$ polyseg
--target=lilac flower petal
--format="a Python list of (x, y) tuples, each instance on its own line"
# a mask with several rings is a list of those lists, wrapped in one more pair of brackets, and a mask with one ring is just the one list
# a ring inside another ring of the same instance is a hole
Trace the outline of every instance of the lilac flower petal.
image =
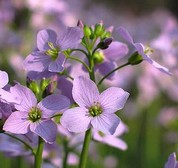
[(71, 81), (70, 81), (65, 77), (60, 76), (58, 79), (57, 83), (57, 87), (61, 92), (61, 94), (69, 98), (72, 104), (74, 103), (74, 101), (72, 95), (72, 89), (73, 85)]
[(90, 126), (91, 117), (87, 115), (88, 111), (87, 109), (80, 107), (76, 107), (71, 109), (70, 109), (64, 112), (60, 120), (61, 124), (70, 131), (73, 132), (79, 133), (84, 132), (89, 129), (91, 125)]
[(112, 114), (102, 113), (102, 114), (93, 118), (92, 117), (91, 123), (94, 128), (106, 134), (114, 134), (116, 129), (120, 122), (120, 119), (116, 116), (118, 115)]
[[(97, 65), (97, 67), (101, 75), (102, 74), (104, 76), (117, 67), (117, 66), (116, 62), (110, 61), (106, 61), (101, 64)], [(116, 73), (112, 73), (111, 75), (106, 78), (108, 79), (112, 79), (115, 74)]]
[(29, 79), (30, 78), (32, 80), (39, 80), (43, 78), (51, 78), (49, 77), (53, 76), (57, 74), (54, 72), (49, 72), (46, 68), (46, 70), (42, 72), (30, 71), (29, 71), (27, 75)]
[(27, 121), (28, 113), (20, 111), (16, 111), (18, 112), (13, 112), (8, 118), (5, 123), (3, 127), (3, 130), (6, 131), (17, 134), (26, 134), (29, 130), (30, 121), (28, 119)]
[(129, 50), (126, 44), (116, 41), (112, 42), (109, 46), (110, 47), (104, 50), (103, 51), (104, 56), (108, 59), (112, 61), (116, 61), (122, 59), (127, 54)]
[(61, 110), (63, 110), (70, 107), (70, 102), (68, 98), (62, 95), (52, 95), (48, 96), (41, 101), (38, 105), (39, 108), (43, 111), (42, 116), (42, 118), (46, 118), (50, 117)]
[(176, 155), (177, 154), (174, 153), (170, 154), (170, 155), (168, 159), (167, 163), (166, 163), (164, 168), (175, 168), (176, 164)]
[(116, 137), (107, 135), (103, 140), (104, 143), (114, 147), (122, 150), (125, 150), (129, 147), (127, 145), (123, 140)]
[(26, 87), (19, 84), (16, 84), (16, 85), (10, 88), (10, 91), (12, 95), (16, 97), (20, 100), (21, 100), (20, 104), (15, 104), (15, 108), (20, 111), (24, 111), (28, 112), (30, 108), (37, 105), (37, 100), (34, 94), (31, 90)]
[(82, 30), (78, 27), (69, 27), (65, 30), (66, 31), (62, 33), (57, 41), (57, 43), (62, 51), (64, 50), (76, 48), (79, 44), (80, 43), (83, 36)]
[(40, 51), (45, 51), (51, 48), (49, 46), (48, 43), (49, 42), (50, 42), (54, 44), (56, 44), (57, 37), (56, 33), (52, 30), (48, 29), (44, 29), (44, 30), (39, 31), (37, 35), (37, 46)]
[(50, 56), (49, 56), (42, 52), (36, 51), (32, 53), (33, 54), (28, 55), (24, 61), (23, 66), (26, 71), (32, 71), (43, 72), (48, 67), (50, 62), (51, 62), (51, 60)]
[(131, 36), (127, 30), (123, 27), (119, 27), (117, 30), (118, 32), (121, 36), (123, 38), (128, 42), (132, 44), (134, 43), (133, 40), (132, 36)]
[(170, 70), (165, 67), (161, 65), (155, 61), (150, 58), (149, 56), (144, 53), (144, 46), (140, 43), (135, 43), (134, 45), (138, 51), (138, 53), (142, 56), (144, 56), (142, 57), (156, 68), (162, 72), (167, 74), (170, 75), (174, 75), (169, 71)]
[(99, 100), (100, 100), (101, 105), (104, 111), (104, 113), (113, 113), (123, 108), (128, 98), (129, 94), (129, 93), (120, 88), (115, 87), (111, 87), (101, 93), (100, 96)]
[(128, 132), (128, 126), (126, 125), (121, 121), (117, 128), (116, 129), (115, 134), (114, 132), (114, 136), (121, 136), (123, 133)]
[(100, 142), (108, 145), (122, 150), (126, 150), (127, 148), (127, 144), (121, 139), (112, 135), (113, 136), (109, 135), (105, 135), (101, 136), (97, 131), (96, 133), (95, 131), (94, 136), (93, 138), (98, 141)]
[(1, 114), (0, 119), (5, 118), (6, 119), (12, 112), (12, 110), (11, 105), (4, 103), (0, 101), (0, 116)]
[(66, 59), (64, 54), (60, 53), (59, 53), (58, 57), (55, 61), (51, 61), (51, 63), (49, 65), (48, 70), (51, 72), (62, 72), (64, 69), (64, 64)]
[(8, 75), (5, 71), (1, 71), (0, 69), (0, 88), (3, 88), (6, 84), (7, 86), (7, 84), (9, 80)]
[(98, 102), (99, 92), (96, 85), (93, 81), (88, 78), (82, 76), (78, 76), (80, 77), (75, 78), (73, 82), (73, 88), (72, 93), (73, 97), (77, 104), (81, 107), (88, 107), (88, 108), (92, 106), (94, 102)]
[(57, 127), (55, 123), (51, 120), (43, 120), (45, 121), (41, 121), (33, 123), (30, 124), (30, 130), (44, 139), (45, 142), (50, 144), (54, 143), (55, 139), (56, 139)]
[(20, 98), (15, 95), (14, 95), (11, 93), (3, 89), (0, 89), (0, 97), (3, 102), (7, 103), (20, 104), (22, 100), (20, 99), (22, 98)]

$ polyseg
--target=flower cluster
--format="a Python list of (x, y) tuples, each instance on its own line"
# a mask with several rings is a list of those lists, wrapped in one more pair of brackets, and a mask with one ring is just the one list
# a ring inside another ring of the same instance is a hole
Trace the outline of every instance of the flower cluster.
[[(28, 149), (34, 156), (35, 160), (34, 164), (35, 168), (41, 167), (42, 159), (43, 144), (46, 143), (45, 150), (50, 151), (48, 144), (53, 144), (51, 148), (57, 145), (58, 138), (62, 141), (62, 145), (64, 152), (72, 154), (73, 150), (79, 145), (83, 144), (80, 160), (79, 167), (84, 168), (86, 164), (88, 148), (91, 138), (95, 141), (104, 143), (123, 150), (127, 150), (127, 145), (119, 136), (128, 131), (127, 127), (120, 119), (117, 112), (123, 109), (129, 96), (128, 92), (119, 87), (109, 87), (104, 83), (105, 79), (113, 80), (117, 75), (117, 71), (122, 68), (130, 65), (134, 66), (145, 60), (163, 73), (173, 75), (169, 70), (151, 59), (149, 53), (150, 49), (145, 47), (140, 43), (135, 43), (133, 39), (126, 29), (122, 27), (118, 28), (117, 33), (126, 41), (124, 42), (114, 39), (111, 28), (105, 28), (102, 21), (93, 26), (85, 25), (80, 20), (76, 27), (68, 27), (58, 33), (50, 29), (45, 29), (38, 32), (37, 37), (37, 45), (35, 50), (27, 56), (23, 62), (23, 66), (27, 73), (26, 87), (16, 81), (14, 85), (9, 84), (8, 74), (4, 71), (0, 71), (0, 108), (1, 130), (4, 137), (0, 138), (0, 144), (7, 139), (6, 135), (21, 142), (23, 144), (14, 144), (14, 149), (12, 146), (12, 151), (4, 148), (0, 150), (14, 154), (15, 147), (24, 152), (24, 144)], [(125, 64), (120, 64), (121, 60), (126, 60)], [(67, 164), (67, 159), (65, 159), (63, 165)], [(132, 45), (132, 51), (128, 46)], [(73, 64), (74, 60), (78, 64)], [(60, 153), (56, 151), (57, 156)], [(76, 149), (80, 152), (81, 149)], [(11, 145), (13, 144), (8, 140)]]

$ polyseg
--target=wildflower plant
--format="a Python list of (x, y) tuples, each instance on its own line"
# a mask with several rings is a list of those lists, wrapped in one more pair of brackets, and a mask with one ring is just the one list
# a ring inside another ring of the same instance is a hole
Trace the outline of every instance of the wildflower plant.
[[(134, 43), (133, 39), (126, 29), (120, 28), (116, 31), (125, 39), (126, 43), (121, 42), (114, 38), (110, 29), (105, 28), (102, 22), (98, 23), (93, 26), (85, 25), (80, 20), (76, 27), (67, 27), (64, 31), (56, 32), (50, 29), (45, 29), (38, 32), (36, 49), (29, 54), (23, 62), (23, 66), (27, 73), (26, 87), (17, 82), (12, 86), (8, 84), (8, 76), (6, 72), (0, 70), (0, 109), (1, 129), (1, 133), (22, 143), (34, 157), (34, 168), (41, 168), (43, 161), (42, 157), (44, 144), (49, 144), (62, 145), (64, 157), (62, 161), (63, 168), (67, 167), (68, 156), (78, 145), (82, 145), (82, 150), (80, 151), (79, 168), (85, 168), (86, 166), (90, 142), (92, 140), (110, 145), (122, 150), (127, 150), (127, 145), (119, 136), (128, 130), (119, 117), (117, 112), (123, 108), (129, 96), (128, 92), (118, 87), (110, 87), (103, 90), (105, 80), (111, 80), (117, 76), (117, 71), (122, 68), (130, 65), (134, 66), (145, 60), (164, 73), (171, 75), (168, 69), (160, 65), (149, 57), (148, 53), (141, 43)], [(70, 145), (77, 135), (81, 135), (77, 145)], [(127, 43), (131, 44), (135, 48), (134, 52), (130, 53)], [(30, 134), (34, 136), (30, 141), (23, 140)], [(77, 65), (81, 65), (80, 71), (76, 71)], [(120, 59), (126, 60), (124, 64), (120, 64)], [(33, 146), (30, 142), (36, 142)], [(58, 143), (59, 138), (62, 143)], [(65, 96), (61, 94), (65, 92)], [(59, 131), (58, 128), (64, 131)], [(18, 148), (22, 147), (19, 144)], [(24, 137), (22, 139), (19, 135)]]

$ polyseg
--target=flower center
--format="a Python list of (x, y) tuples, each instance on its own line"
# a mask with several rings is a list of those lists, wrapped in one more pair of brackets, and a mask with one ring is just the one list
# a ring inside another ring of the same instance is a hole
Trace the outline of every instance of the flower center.
[(33, 122), (35, 122), (41, 119), (41, 116), (42, 112), (39, 108), (35, 107), (32, 107), (29, 112), (28, 115), (28, 119)]
[(46, 53), (46, 54), (52, 58), (52, 60), (56, 60), (58, 56), (59, 48), (56, 47), (56, 49), (53, 44), (54, 43), (48, 42), (48, 46), (51, 48), (47, 50)]
[(148, 46), (146, 46), (144, 50), (144, 53), (150, 55), (153, 53), (153, 49), (152, 49)]
[(90, 115), (94, 117), (100, 115), (102, 112), (103, 111), (99, 103), (97, 102), (95, 102), (94, 105), (89, 108), (89, 111)]

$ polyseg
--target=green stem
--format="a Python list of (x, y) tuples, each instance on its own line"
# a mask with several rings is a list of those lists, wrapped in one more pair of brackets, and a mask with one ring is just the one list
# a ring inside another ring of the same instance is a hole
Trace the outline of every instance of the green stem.
[(31, 150), (32, 154), (35, 155), (35, 153), (32, 147), (27, 143), (21, 139), (17, 137), (6, 132), (2, 133), (4, 134), (22, 143), (30, 150)]
[(93, 51), (92, 53), (92, 57), (94, 54), (99, 48), (96, 47)]
[(86, 131), (85, 136), (85, 137), (84, 141), (81, 155), (79, 164), (79, 168), (85, 168), (86, 167), (86, 163), (88, 158), (88, 154), (89, 146), (91, 138), (92, 133), (91, 128), (90, 129)]
[(97, 86), (101, 85), (102, 82), (109, 76), (116, 71), (128, 65), (129, 65), (131, 64), (127, 62), (127, 63), (124, 64), (116, 68), (111, 71), (106, 75), (98, 82)]
[(83, 65), (90, 74), (90, 72), (91, 71), (87, 64), (76, 57), (68, 56), (66, 57), (69, 59), (71, 59), (81, 63), (82, 65), (83, 63)]
[(87, 52), (83, 51), (85, 50), (79, 49), (72, 49), (71, 52), (75, 51), (79, 51), (86, 55), (87, 57)]
[(35, 157), (35, 159), (34, 168), (41, 168), (42, 160), (42, 156), (44, 144), (44, 141), (43, 140), (40, 136), (39, 139), (37, 151)]
[(64, 151), (63, 164), (63, 168), (67, 168), (67, 163), (69, 151), (68, 147), (68, 143), (67, 140), (64, 140), (64, 144), (63, 142), (64, 147)]

